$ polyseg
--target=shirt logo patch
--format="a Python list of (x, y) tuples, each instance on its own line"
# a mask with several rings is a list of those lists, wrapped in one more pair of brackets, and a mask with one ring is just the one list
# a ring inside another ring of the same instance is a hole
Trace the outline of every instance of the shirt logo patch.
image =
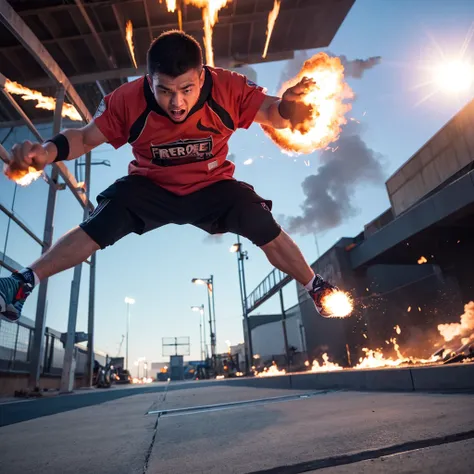
[(185, 139), (169, 143), (158, 145), (151, 145), (152, 163), (159, 166), (172, 166), (202, 161), (205, 161), (214, 157), (212, 153), (213, 143), (212, 137), (197, 139)]

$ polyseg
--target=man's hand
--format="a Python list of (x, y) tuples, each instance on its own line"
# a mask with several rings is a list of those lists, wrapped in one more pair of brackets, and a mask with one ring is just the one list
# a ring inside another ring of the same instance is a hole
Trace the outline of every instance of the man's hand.
[(302, 100), (304, 96), (316, 84), (312, 78), (303, 77), (301, 81), (284, 92), (279, 108), (279, 112), (283, 118), (289, 120), (292, 128), (301, 131), (303, 134), (306, 130), (304, 123), (312, 117), (313, 111), (312, 106), (305, 104)]
[(53, 161), (46, 149), (39, 143), (33, 143), (29, 141), (24, 141), (23, 143), (15, 144), (12, 148), (10, 156), (4, 156), (6, 153), (1, 152), (5, 162), (4, 173), (10, 180), (16, 180), (26, 175), (29, 171), (29, 167), (33, 167), (35, 170), (39, 171), (44, 169), (46, 165)]

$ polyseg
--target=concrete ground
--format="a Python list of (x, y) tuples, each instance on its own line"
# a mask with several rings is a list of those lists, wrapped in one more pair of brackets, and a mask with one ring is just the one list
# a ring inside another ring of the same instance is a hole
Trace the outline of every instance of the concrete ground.
[[(46, 472), (67, 474), (81, 472), (121, 474), (272, 473), (320, 472), (324, 474), (367, 473), (474, 473), (474, 394), (443, 394), (322, 391), (301, 391), (212, 384), (189, 383), (181, 386), (159, 386), (158, 391), (142, 393), (84, 407), (14, 423), (0, 428), (0, 472), (13, 474)], [(239, 405), (231, 407), (215, 406), (210, 410), (172, 411), (178, 409), (260, 399), (283, 397), (270, 403)], [(16, 407), (4, 403), (5, 414), (9, 409), (34, 411), (42, 400), (19, 403)], [(70, 395), (80, 406), (79, 399), (87, 403), (88, 398), (83, 395)], [(60, 405), (62, 397), (58, 397), (55, 402)], [(161, 410), (159, 414), (146, 413)]]

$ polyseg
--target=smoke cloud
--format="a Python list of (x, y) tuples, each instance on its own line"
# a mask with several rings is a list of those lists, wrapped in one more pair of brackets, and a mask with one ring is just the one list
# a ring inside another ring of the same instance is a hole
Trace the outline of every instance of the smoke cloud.
[(360, 136), (361, 126), (352, 121), (344, 127), (340, 138), (334, 145), (333, 150), (323, 151), (320, 156), (322, 164), (318, 169), (316, 174), (308, 176), (302, 183), (303, 191), (306, 197), (301, 207), (302, 215), (294, 217), (283, 217), (283, 224), (289, 231), (304, 235), (316, 232), (320, 232), (338, 227), (346, 219), (355, 216), (358, 210), (352, 203), (357, 186), (363, 183), (376, 184), (382, 184), (384, 176), (382, 162), (383, 156), (368, 147)]
[[(367, 59), (360, 59), (350, 60), (344, 55), (337, 55), (330, 52), (326, 53), (332, 57), (339, 57), (344, 68), (345, 77), (352, 77), (358, 79), (363, 77), (364, 72), (381, 63), (382, 58), (380, 56), (370, 57)], [(305, 62), (310, 57), (306, 51), (296, 51), (293, 59), (287, 61), (285, 66), (281, 74), (278, 87), (279, 90), (283, 84), (283, 83), (294, 77), (300, 70)]]
[(371, 57), (367, 59), (362, 59), (348, 60), (345, 55), (340, 55), (339, 57), (344, 67), (344, 71), (345, 77), (351, 77), (361, 79), (365, 71), (372, 68), (381, 62), (381, 56)]
[(442, 335), (446, 342), (461, 340), (462, 344), (466, 344), (472, 341), (474, 342), (474, 302), (470, 301), (464, 308), (464, 314), (460, 318), (460, 323), (442, 324), (438, 324), (438, 332)]

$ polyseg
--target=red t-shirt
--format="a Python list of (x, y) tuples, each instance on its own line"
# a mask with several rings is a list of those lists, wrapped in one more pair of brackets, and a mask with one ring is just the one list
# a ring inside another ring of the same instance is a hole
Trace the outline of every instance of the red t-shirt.
[(265, 97), (264, 90), (247, 80), (245, 76), (223, 69), (205, 66), (205, 81), (198, 101), (183, 123), (173, 122), (157, 103), (145, 77), (123, 85), (104, 98), (94, 117), (94, 122), (114, 148), (119, 148), (127, 142), (131, 144), (134, 159), (129, 166), (129, 174), (146, 176), (160, 186), (178, 195), (186, 195), (221, 180), (232, 179), (235, 167), (233, 163), (227, 160), (229, 138), (237, 128), (248, 128), (252, 123)]

